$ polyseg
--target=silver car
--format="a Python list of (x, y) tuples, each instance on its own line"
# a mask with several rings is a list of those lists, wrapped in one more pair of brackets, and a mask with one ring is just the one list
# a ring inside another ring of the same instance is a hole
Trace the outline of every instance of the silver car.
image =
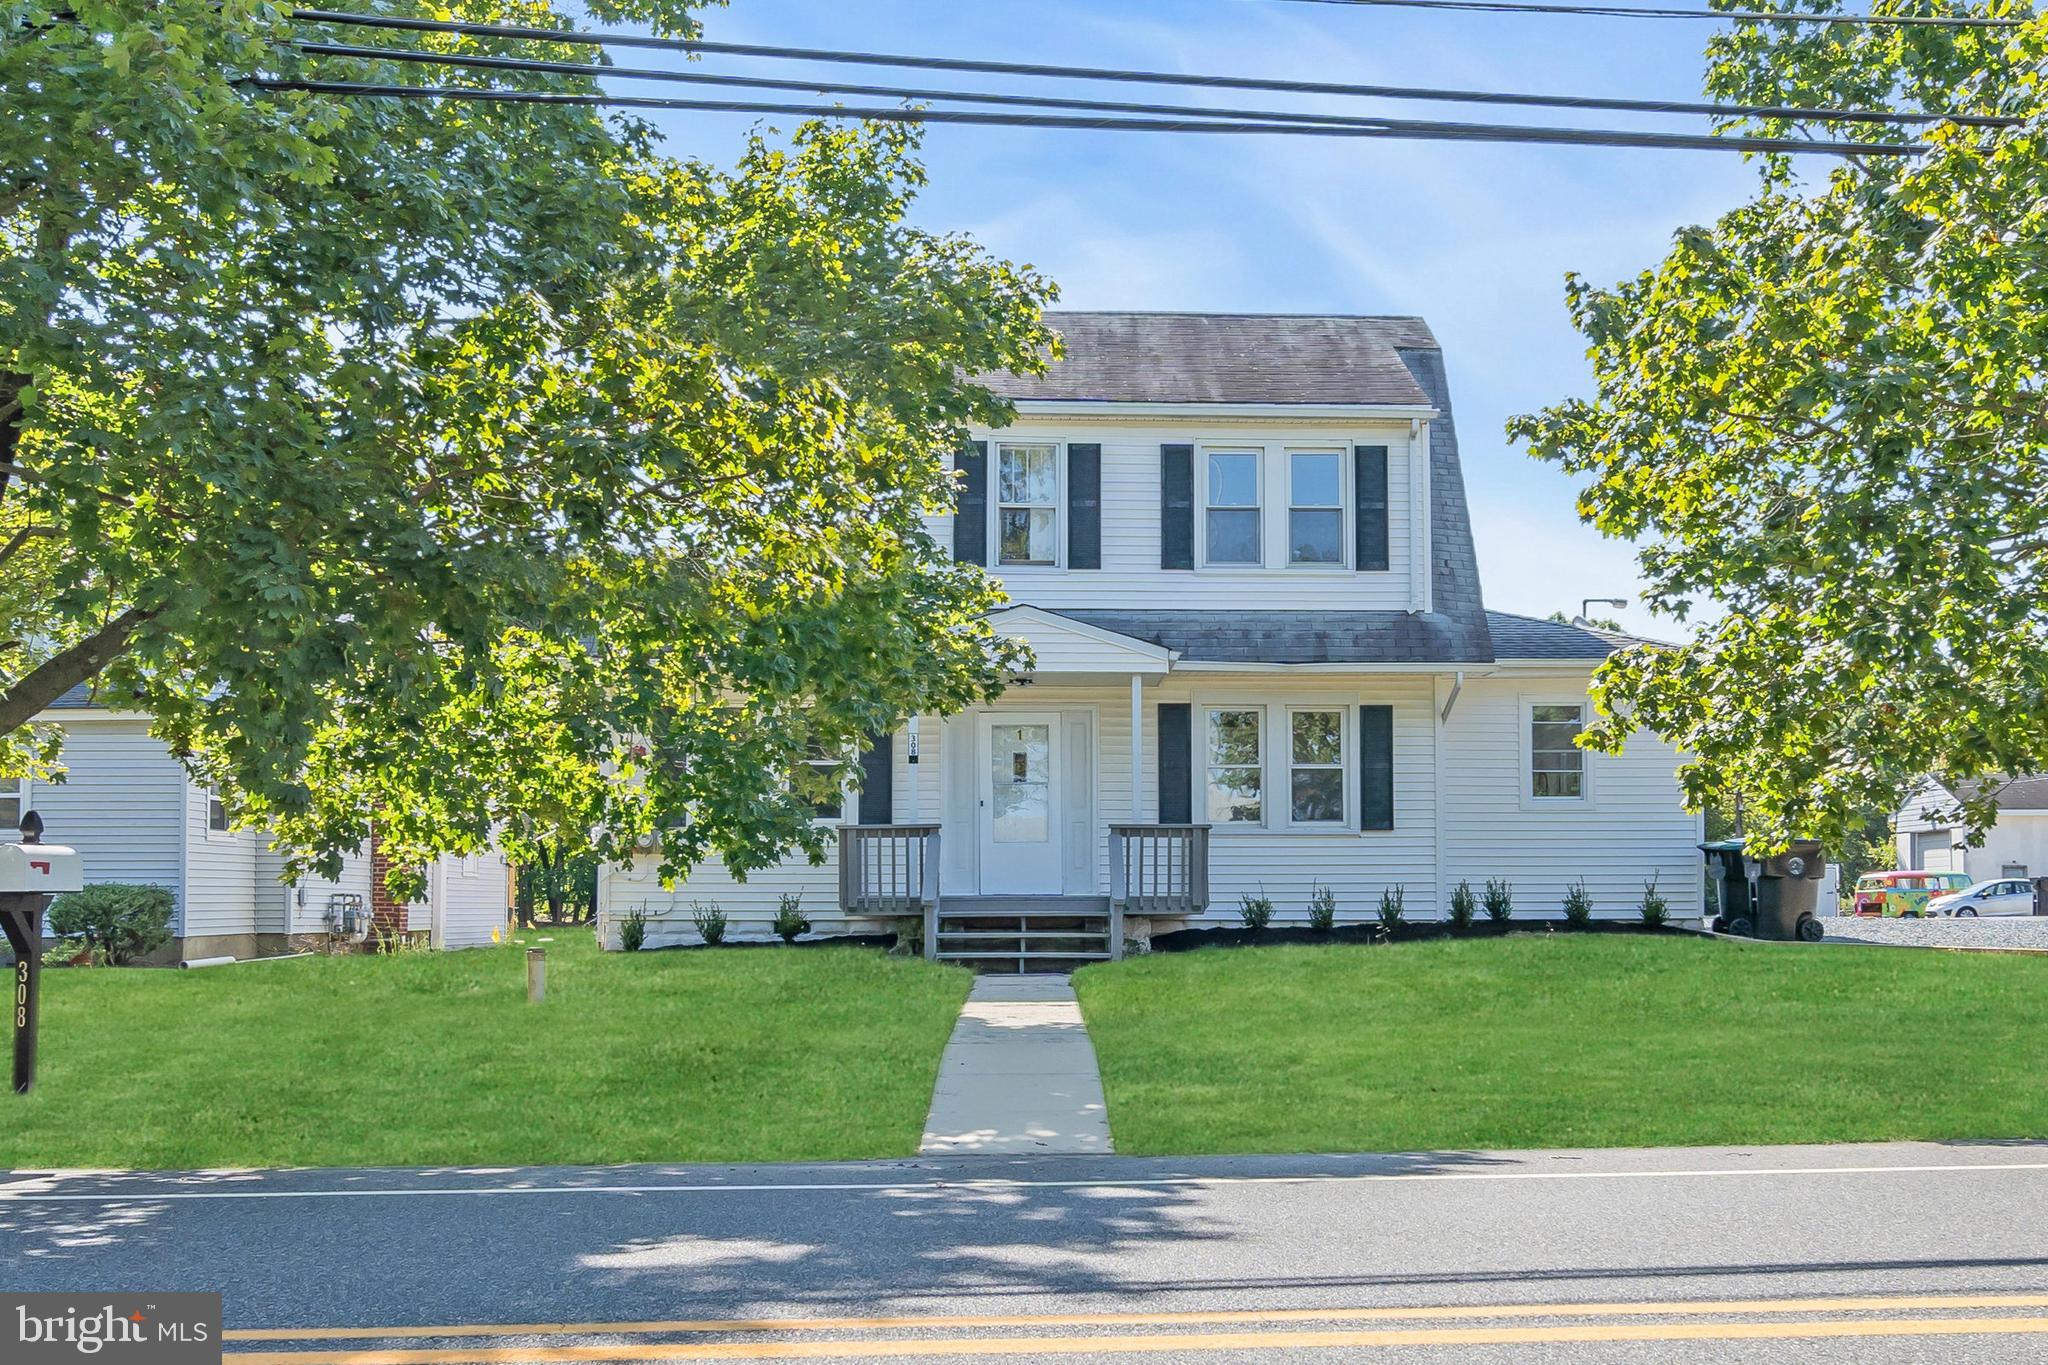
[(2017, 879), (1999, 879), (1975, 883), (1959, 892), (1933, 898), (1929, 904), (1930, 913), (1967, 917), (2014, 914), (2031, 915), (2035, 907), (2034, 887), (2030, 881)]

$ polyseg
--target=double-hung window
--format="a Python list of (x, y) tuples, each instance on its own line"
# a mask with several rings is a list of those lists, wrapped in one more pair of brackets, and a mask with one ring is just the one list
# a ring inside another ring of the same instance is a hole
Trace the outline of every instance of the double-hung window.
[(1577, 800), (1585, 795), (1584, 752), (1575, 742), (1584, 727), (1584, 708), (1582, 704), (1534, 704), (1529, 707), (1530, 796), (1539, 800)]
[(228, 814), (220, 789), (216, 787), (208, 787), (205, 792), (207, 807), (207, 830), (211, 833), (224, 833), (229, 831), (230, 826)]
[(1211, 451), (1206, 457), (1204, 563), (1213, 566), (1256, 566), (1262, 563), (1260, 472), (1263, 455), (1260, 451)]
[(835, 777), (840, 763), (817, 744), (810, 744), (803, 765), (821, 779), (833, 773), (831, 790), (822, 795), (814, 794), (811, 801), (813, 820), (836, 823), (842, 819), (844, 811), (844, 791)]
[(1052, 566), (1058, 564), (1059, 497), (1058, 446), (1051, 443), (1001, 443), (997, 450), (997, 539), (999, 564), (1009, 566)]
[(1343, 456), (1337, 451), (1289, 451), (1288, 456), (1288, 564), (1293, 565), (1342, 565), (1344, 561), (1343, 513)]
[(0, 778), (0, 832), (17, 828), (27, 808), (28, 800), (27, 779), (22, 777)]
[(1345, 818), (1344, 739), (1344, 710), (1333, 708), (1301, 708), (1289, 710), (1289, 756), (1290, 822), (1299, 825), (1342, 824)]
[(1260, 707), (1211, 707), (1206, 710), (1206, 819), (1213, 824), (1263, 824), (1264, 749), (1263, 740), (1264, 709)]

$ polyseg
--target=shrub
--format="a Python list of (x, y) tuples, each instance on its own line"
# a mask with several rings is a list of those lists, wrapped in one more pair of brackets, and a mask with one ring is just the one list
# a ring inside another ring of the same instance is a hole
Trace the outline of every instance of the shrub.
[(1244, 928), (1253, 933), (1263, 932), (1269, 924), (1273, 911), (1273, 904), (1270, 898), (1262, 894), (1255, 896), (1247, 893), (1240, 896), (1240, 918)]
[(1644, 883), (1644, 893), (1638, 908), (1643, 924), (1653, 928), (1663, 927), (1669, 917), (1669, 908), (1667, 900), (1658, 890), (1656, 877), (1652, 877)]
[(1396, 884), (1382, 890), (1377, 911), (1377, 917), (1381, 928), (1390, 934), (1403, 924), (1405, 913), (1405, 889), (1403, 884)]
[(786, 943), (791, 943), (800, 935), (810, 932), (812, 925), (810, 920), (801, 913), (801, 893), (785, 893), (780, 895), (773, 927), (778, 936)]
[(1488, 878), (1482, 897), (1482, 905), (1490, 921), (1497, 924), (1506, 924), (1512, 915), (1512, 895), (1510, 883), (1504, 878)]
[(645, 943), (647, 921), (644, 909), (636, 908), (621, 920), (619, 933), (620, 947), (624, 952), (639, 952)]
[(1565, 921), (1575, 928), (1584, 928), (1590, 923), (1594, 905), (1582, 879), (1570, 885), (1561, 904)]
[(695, 927), (706, 944), (717, 945), (723, 941), (728, 921), (726, 914), (715, 902), (692, 901), (692, 917)]
[(1318, 932), (1328, 932), (1334, 927), (1337, 911), (1337, 903), (1332, 889), (1319, 883), (1314, 886), (1309, 900), (1307, 917), (1309, 927)]
[(174, 894), (162, 886), (98, 883), (58, 897), (48, 916), (49, 931), (64, 938), (83, 938), (96, 959), (118, 965), (133, 962), (170, 941), (170, 922), (176, 906)]
[(1462, 879), (1454, 889), (1449, 902), (1449, 922), (1456, 931), (1462, 932), (1470, 928), (1474, 921), (1476, 906), (1476, 899), (1468, 881)]

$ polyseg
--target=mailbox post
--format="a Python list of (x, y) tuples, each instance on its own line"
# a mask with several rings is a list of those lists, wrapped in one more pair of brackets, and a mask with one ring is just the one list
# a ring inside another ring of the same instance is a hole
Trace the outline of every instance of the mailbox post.
[(82, 889), (82, 871), (78, 854), (70, 848), (41, 844), (42, 819), (33, 810), (22, 817), (22, 843), (0, 846), (0, 924), (16, 957), (8, 1006), (13, 1037), (13, 1089), (16, 1094), (27, 1094), (34, 1084), (42, 949), (41, 916), (55, 894)]

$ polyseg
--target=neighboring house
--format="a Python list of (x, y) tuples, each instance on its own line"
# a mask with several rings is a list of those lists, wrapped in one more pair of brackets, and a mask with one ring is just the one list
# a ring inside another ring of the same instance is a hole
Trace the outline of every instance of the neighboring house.
[[(1956, 783), (1953, 788), (1929, 779), (1917, 789), (1894, 819), (1898, 864), (1900, 869), (1963, 872), (1975, 881), (2003, 878), (2030, 879), (2048, 874), (2048, 777), (1999, 778)], [(1996, 822), (1986, 831), (1982, 848), (1966, 847), (1966, 829), (1956, 820), (1961, 799), (1974, 799), (1986, 790), (1993, 792), (1997, 808)]]
[(1408, 318), (1052, 313), (1066, 355), (1045, 377), (991, 380), (1017, 407), (1012, 427), (969, 433), (957, 514), (933, 519), (932, 532), (961, 560), (988, 566), (1015, 602), (994, 620), (1033, 648), (1036, 666), (992, 704), (949, 717), (922, 716), (863, 756), (865, 779), (842, 811), (834, 856), (819, 868), (796, 859), (738, 880), (713, 861), (665, 891), (653, 856), (602, 871), (598, 906), (607, 944), (624, 915), (646, 914), (649, 945), (695, 941), (690, 903), (716, 900), (738, 938), (763, 936), (781, 893), (797, 892), (819, 934), (889, 929), (916, 914), (935, 955), (1016, 969), (1104, 957), (1170, 928), (1237, 923), (1240, 896), (1269, 895), (1279, 924), (1299, 922), (1318, 883), (1333, 888), (1344, 921), (1370, 919), (1385, 888), (1402, 887), (1410, 917), (1439, 917), (1458, 881), (1510, 880), (1518, 915), (1557, 915), (1567, 886), (1583, 878), (1602, 917), (1629, 917), (1652, 878), (1681, 903), (1699, 883), (1701, 820), (1683, 809), (1673, 749), (1643, 734), (1618, 758), (1578, 750), (1590, 671), (1626, 638), (1484, 609), (1442, 356), (1425, 323)]
[(163, 956), (170, 961), (275, 955), (364, 914), (373, 915), (378, 931), (410, 933), (445, 949), (486, 944), (507, 924), (510, 872), (497, 851), (471, 858), (444, 857), (429, 871), (427, 900), (409, 905), (394, 902), (383, 888), (382, 866), (374, 847), (346, 859), (338, 879), (307, 878), (292, 886), (281, 881), (284, 859), (259, 832), (230, 830), (216, 793), (194, 781), (161, 741), (149, 735), (146, 715), (99, 706), (83, 686), (66, 694), (42, 717), (65, 728), (65, 781), (0, 787), (0, 834), (16, 829), (22, 810), (33, 807), (44, 817), (47, 841), (78, 848), (87, 882), (160, 884), (177, 898), (173, 943)]

